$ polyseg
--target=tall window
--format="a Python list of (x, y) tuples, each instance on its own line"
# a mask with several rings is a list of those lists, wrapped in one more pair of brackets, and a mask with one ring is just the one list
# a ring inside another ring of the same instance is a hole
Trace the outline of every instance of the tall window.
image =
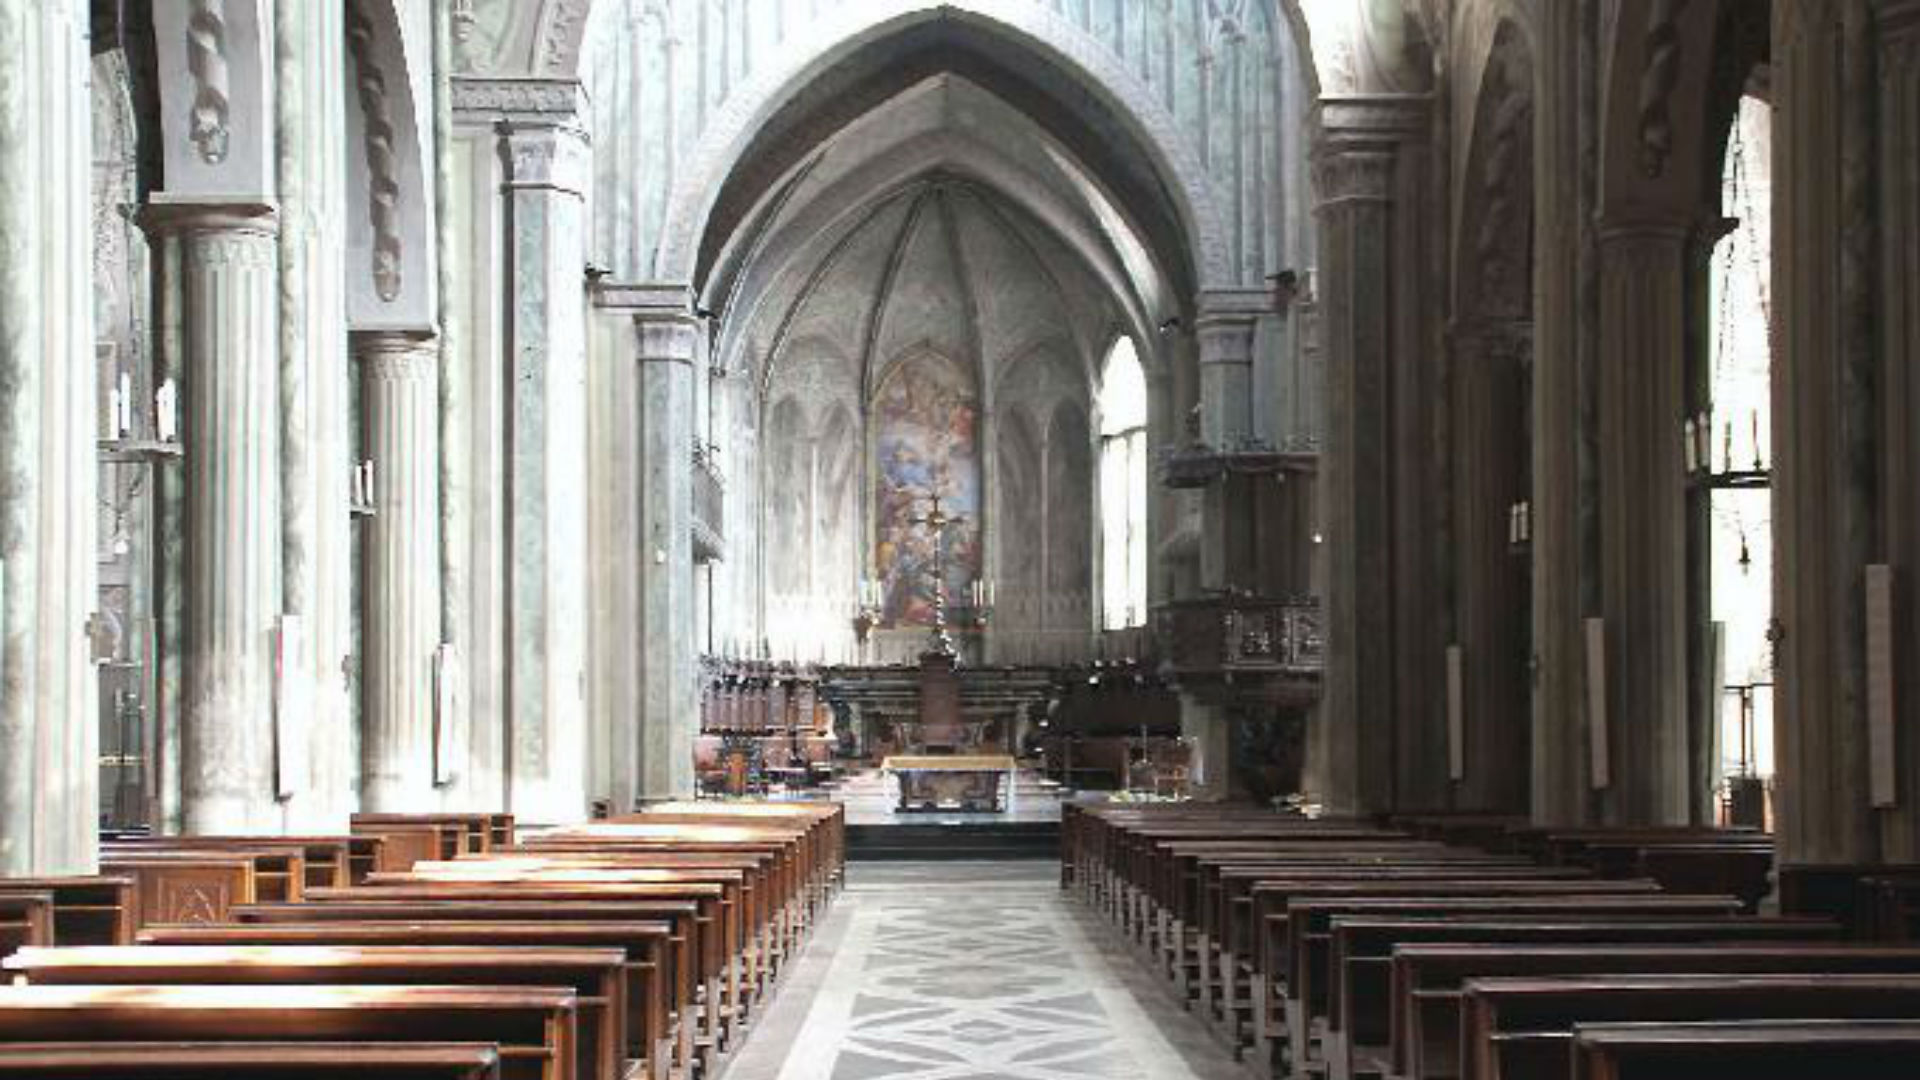
[(1144, 625), (1147, 601), (1147, 401), (1144, 374), (1132, 339), (1121, 337), (1107, 356), (1100, 395), (1102, 452), (1101, 471), (1103, 566), (1102, 571), (1103, 626), (1110, 630)]
[(1766, 103), (1749, 96), (1742, 101), (1729, 138), (1722, 192), (1723, 212), (1739, 224), (1720, 242), (1711, 264), (1713, 313), (1711, 470), (1717, 476), (1712, 493), (1712, 618), (1719, 632), (1725, 696), (1721, 705), (1722, 775), (1766, 777), (1772, 775), (1773, 665), (1768, 629), (1772, 613), (1772, 575), (1770, 383), (1770, 114)]

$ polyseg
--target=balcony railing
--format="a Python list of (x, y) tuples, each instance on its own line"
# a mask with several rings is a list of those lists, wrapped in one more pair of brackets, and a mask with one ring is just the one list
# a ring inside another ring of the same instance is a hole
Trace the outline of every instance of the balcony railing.
[(696, 562), (718, 561), (723, 557), (725, 542), (724, 515), (724, 484), (713, 449), (696, 444), (693, 450), (692, 464), (693, 472), (693, 554)]
[(1273, 599), (1238, 595), (1222, 595), (1164, 603), (1156, 609), (1156, 635), (1163, 653), (1177, 671), (1188, 673), (1264, 673), (1317, 677), (1325, 667), (1320, 605), (1316, 598)]

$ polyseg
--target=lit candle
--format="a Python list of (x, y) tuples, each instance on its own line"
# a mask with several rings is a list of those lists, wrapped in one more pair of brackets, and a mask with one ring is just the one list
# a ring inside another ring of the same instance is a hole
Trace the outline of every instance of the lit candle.
[(1761, 453), (1758, 409), (1751, 410), (1750, 419), (1754, 456), (1754, 469), (1757, 473), (1763, 469), (1763, 463)]
[(119, 438), (119, 420), (121, 411), (119, 387), (115, 386), (109, 389), (109, 422), (107, 428), (109, 438)]
[(131, 432), (132, 394), (132, 382), (130, 373), (122, 371), (119, 376), (118, 392), (114, 395), (115, 403), (115, 425), (117, 438), (127, 438)]
[(1731, 421), (1727, 421), (1724, 426), (1723, 457), (1726, 471), (1730, 473), (1733, 471), (1732, 456), (1733, 442), (1732, 425)]
[(1699, 464), (1696, 439), (1697, 427), (1695, 420), (1690, 418), (1685, 421), (1683, 437), (1684, 441), (1685, 469), (1687, 473), (1691, 474), (1699, 471)]

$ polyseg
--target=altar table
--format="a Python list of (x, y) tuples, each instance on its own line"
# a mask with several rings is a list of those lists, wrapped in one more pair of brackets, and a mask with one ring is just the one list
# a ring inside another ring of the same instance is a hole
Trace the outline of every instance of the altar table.
[(887, 757), (882, 764), (883, 770), (897, 778), (899, 786), (899, 808), (902, 812), (952, 810), (1002, 812), (1009, 808), (1013, 789), (1013, 775), (1018, 765), (1012, 757), (1004, 755), (896, 755)]

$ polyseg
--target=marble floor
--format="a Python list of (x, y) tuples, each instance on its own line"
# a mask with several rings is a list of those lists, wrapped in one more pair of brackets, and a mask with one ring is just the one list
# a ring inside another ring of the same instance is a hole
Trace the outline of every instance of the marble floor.
[(848, 887), (718, 1080), (1237, 1080), (1246, 1073), (1101, 924), (1058, 890), (1058, 864), (1047, 862), (850, 864)]

